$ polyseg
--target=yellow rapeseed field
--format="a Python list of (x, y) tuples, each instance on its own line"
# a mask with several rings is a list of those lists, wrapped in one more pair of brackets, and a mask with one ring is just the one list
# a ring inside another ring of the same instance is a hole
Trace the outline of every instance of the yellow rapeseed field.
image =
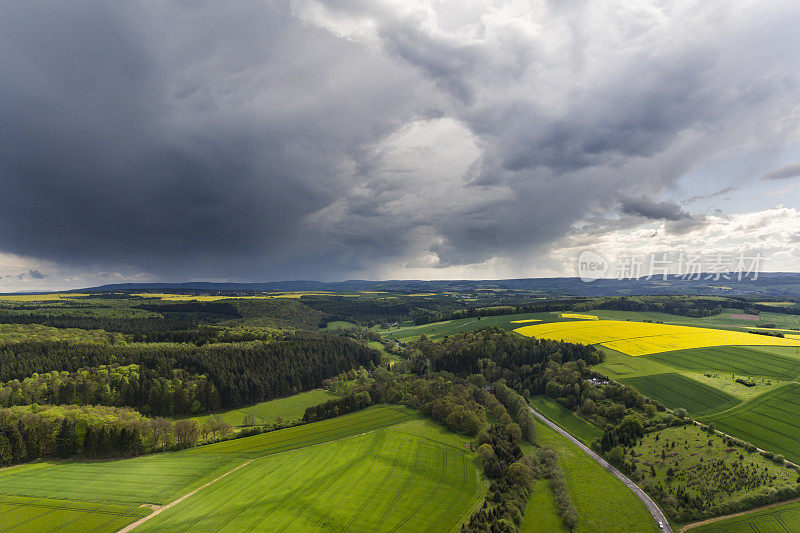
[(676, 350), (714, 346), (740, 345), (763, 346), (800, 346), (800, 339), (782, 338), (735, 331), (641, 322), (609, 320), (558, 322), (525, 326), (514, 330), (522, 335), (585, 344), (600, 344), (611, 349), (633, 356), (637, 356)]
[(584, 320), (598, 320), (598, 317), (594, 315), (579, 314), (571, 313), (562, 313), (561, 316), (563, 318), (568, 318)]
[(526, 323), (537, 322), (541, 322), (541, 320), (537, 319), (523, 319), (521, 320), (514, 320), (509, 322), (512, 323)]

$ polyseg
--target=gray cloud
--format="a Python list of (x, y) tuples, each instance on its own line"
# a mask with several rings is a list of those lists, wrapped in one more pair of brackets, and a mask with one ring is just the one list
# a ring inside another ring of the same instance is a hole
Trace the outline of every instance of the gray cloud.
[[(438, 3), (413, 9), (377, 1), (310, 2), (298, 0), (291, 3), (95, 3), (76, 1), (69, 4), (7, 3), (0, 10), (0, 126), (13, 134), (0, 137), (0, 250), (63, 267), (65, 271), (147, 272), (158, 278), (228, 278), (244, 280), (370, 276), (416, 264), (447, 266), (479, 264), (497, 257), (519, 265), (569, 232), (576, 222), (618, 208), (618, 197), (626, 196), (623, 213), (671, 221), (677, 232), (695, 221), (675, 204), (633, 199), (667, 192), (689, 170), (733, 149), (782, 147), (794, 138), (775, 118), (788, 116), (798, 89), (796, 56), (782, 51), (797, 46), (798, 7), (792, 4), (761, 11), (742, 26), (739, 13), (714, 2), (697, 2), (696, 9), (670, 11), (646, 2), (625, 9), (600, 3), (590, 14), (581, 3), (547, 4), (534, 13), (511, 13), (494, 4)], [(708, 28), (701, 43), (688, 25)]]
[(699, 200), (710, 199), (729, 194), (735, 192), (741, 188), (737, 186), (728, 186), (721, 189), (708, 194), (702, 195), (696, 195), (689, 198), (684, 202), (689, 203)]
[(28, 274), (31, 278), (36, 279), (43, 279), (47, 277), (47, 276), (43, 274), (38, 270), (34, 269), (29, 269)]
[(640, 198), (625, 198), (621, 200), (620, 205), (621, 212), (628, 215), (643, 217), (649, 219), (674, 221), (691, 218), (691, 215), (682, 209), (677, 203), (670, 201), (656, 202), (641, 196)]
[(762, 176), (760, 180), (779, 180), (788, 179), (800, 176), (800, 162), (788, 164), (778, 168)]

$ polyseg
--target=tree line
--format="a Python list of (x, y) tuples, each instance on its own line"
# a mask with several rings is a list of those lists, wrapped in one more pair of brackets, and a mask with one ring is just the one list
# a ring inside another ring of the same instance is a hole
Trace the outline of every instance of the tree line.
[(100, 406), (44, 406), (33, 405), (0, 409), (0, 466), (7, 466), (33, 460), (43, 456), (71, 457), (80, 453), (92, 458), (130, 456), (157, 451), (186, 448), (196, 444), (200, 433), (198, 424), (191, 420), (180, 420), (175, 422), (162, 418), (147, 418), (132, 409)]

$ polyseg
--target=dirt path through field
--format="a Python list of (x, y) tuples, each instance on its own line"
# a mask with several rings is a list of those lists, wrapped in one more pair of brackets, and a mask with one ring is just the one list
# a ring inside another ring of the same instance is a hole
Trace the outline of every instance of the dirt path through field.
[(241, 468), (246, 466), (256, 459), (251, 459), (201, 486), (170, 503), (164, 506), (158, 508), (152, 513), (130, 524), (117, 532), (118, 533), (127, 533), (166, 510), (180, 503), (189, 497), (195, 494), (206, 487), (214, 483)]

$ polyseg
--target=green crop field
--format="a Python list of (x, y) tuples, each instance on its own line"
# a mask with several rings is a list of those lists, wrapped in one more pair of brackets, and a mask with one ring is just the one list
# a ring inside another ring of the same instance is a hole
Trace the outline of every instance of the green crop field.
[(514, 323), (513, 321), (536, 319), (545, 322), (561, 321), (560, 314), (547, 312), (531, 313), (467, 318), (396, 329), (384, 333), (385, 336), (404, 342), (416, 340), (423, 334), (427, 335), (432, 341), (443, 337), (494, 326), (507, 330), (513, 330), (527, 324), (523, 323)]
[(21, 466), (0, 472), (0, 494), (63, 498), (87, 501), (105, 501), (164, 504), (208, 480), (212, 479), (243, 461), (235, 457), (217, 456), (205, 457), (187, 456), (185, 452), (159, 454), (124, 460), (74, 461), (44, 461)]
[[(482, 498), (486, 487), (467, 445), (469, 439), (448, 431), (406, 407), (383, 405), (324, 421), (170, 453), (155, 454), (134, 459), (86, 461), (42, 461), (0, 471), (0, 502), (11, 502), (0, 508), (0, 531), (7, 524), (30, 524), (39, 519), (68, 525), (80, 510), (97, 531), (113, 531), (150, 511), (137, 508), (141, 504), (167, 504), (215, 479), (219, 479), (140, 527), (144, 529), (171, 530), (200, 527), (195, 521), (202, 520), (203, 529), (238, 531), (245, 529), (267, 530), (329, 528), (363, 530), (448, 530), (456, 527)], [(65, 502), (60, 508), (51, 503), (36, 506), (38, 501), (49, 498)]]
[(796, 416), (800, 409), (800, 384), (789, 384), (789, 385), (763, 395), (726, 412), (707, 417), (703, 420), (714, 421), (718, 429), (739, 437), (769, 451), (782, 454), (791, 461), (800, 463), (800, 419)]
[(684, 408), (693, 415), (706, 415), (725, 410), (738, 404), (739, 400), (733, 396), (677, 373), (661, 374), (620, 379), (622, 382), (635, 388), (645, 395), (671, 408)]
[[(260, 403), (247, 407), (222, 412), (215, 415), (234, 426), (243, 426), (245, 415), (253, 414), (256, 424), (269, 424), (274, 423), (277, 416), (286, 421), (302, 418), (306, 408), (336, 397), (337, 396), (324, 390), (313, 390), (292, 396)], [(199, 423), (205, 422), (211, 415), (191, 417)]]
[(166, 531), (192, 530), (197, 527), (210, 531), (280, 530), (427, 531), (446, 531), (455, 528), (482, 498), (484, 487), (472, 462), (474, 457), (464, 445), (458, 446), (403, 431), (403, 424), (388, 429), (261, 458), (140, 526), (142, 531)]
[(380, 406), (325, 421), (199, 447), (183, 451), (157, 454), (122, 460), (72, 461), (42, 461), (0, 471), (0, 495), (17, 495), (66, 498), (80, 500), (164, 504), (242, 463), (246, 459), (334, 440), (385, 427), (419, 417), (414, 411), (397, 406)]
[(421, 416), (417, 412), (403, 407), (391, 405), (381, 405), (358, 412), (314, 423), (261, 434), (250, 437), (226, 441), (190, 449), (182, 453), (188, 455), (214, 456), (219, 455), (251, 458), (285, 451), (339, 439), (386, 427)]
[[(725, 346), (727, 347), (711, 347), (682, 350), (646, 356), (644, 357), (682, 369), (700, 371), (722, 372), (747, 376), (761, 376), (787, 380), (795, 379), (800, 373), (800, 360), (778, 354), (772, 351), (751, 347)], [(793, 347), (783, 350), (796, 351)]]
[[(610, 532), (619, 533), (643, 533), (657, 531), (657, 527), (647, 508), (626, 486), (567, 439), (550, 428), (537, 422), (536, 426), (538, 443), (554, 447), (559, 456), (558, 462), (564, 472), (567, 483), (568, 491), (579, 516), (578, 526), (574, 531), (578, 533)], [(561, 523), (560, 517), (551, 515), (557, 511), (550, 495), (550, 504), (544, 495), (534, 493), (533, 499), (546, 502), (540, 510), (532, 509), (529, 503), (521, 528), (525, 532), (543, 531), (541, 524)], [(544, 484), (548, 491), (550, 485)]]
[(596, 438), (602, 437), (603, 431), (602, 429), (580, 418), (551, 398), (544, 396), (537, 396), (530, 399), (530, 402), (533, 407), (573, 435), (581, 440), (588, 445)]
[(4, 532), (15, 532), (56, 531), (70, 533), (97, 531), (114, 531), (150, 513), (151, 509), (131, 505), (103, 504), (54, 499), (32, 498), (13, 496), (0, 496), (0, 530)]
[(800, 502), (791, 502), (755, 511), (742, 515), (716, 521), (694, 527), (688, 530), (694, 533), (791, 533), (800, 531)]

